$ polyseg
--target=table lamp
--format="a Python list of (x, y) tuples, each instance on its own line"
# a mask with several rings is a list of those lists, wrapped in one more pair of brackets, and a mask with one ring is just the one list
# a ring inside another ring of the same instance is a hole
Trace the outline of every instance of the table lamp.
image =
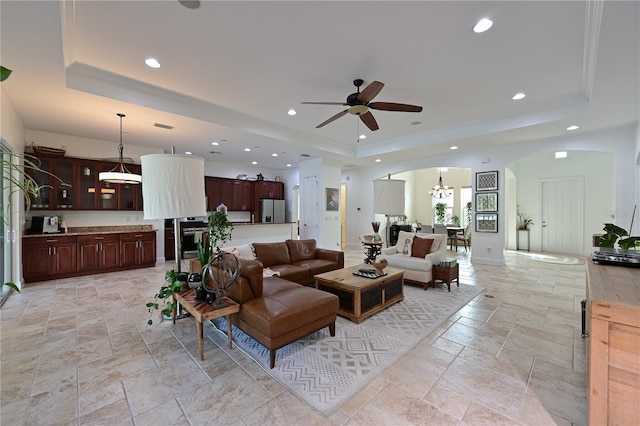
[(174, 219), (175, 245), (175, 272), (181, 272), (180, 225), (180, 218), (207, 215), (204, 181), (204, 159), (198, 156), (175, 154), (151, 154), (141, 156), (142, 172), (143, 178), (142, 187), (144, 220)]
[(389, 220), (390, 216), (404, 216), (405, 208), (405, 181), (392, 179), (387, 179), (373, 180), (374, 190), (374, 213), (384, 214), (387, 220), (386, 237), (386, 245), (389, 246)]

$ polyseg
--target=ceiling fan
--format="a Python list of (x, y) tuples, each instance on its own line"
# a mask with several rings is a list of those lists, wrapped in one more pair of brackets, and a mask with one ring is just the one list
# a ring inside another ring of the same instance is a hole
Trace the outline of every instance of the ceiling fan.
[(348, 108), (336, 114), (320, 124), (315, 128), (320, 128), (349, 113), (359, 116), (362, 122), (372, 131), (378, 130), (379, 127), (370, 109), (377, 110), (405, 112), (421, 112), (423, 108), (419, 106), (398, 103), (384, 102), (371, 102), (376, 95), (382, 90), (384, 84), (378, 81), (373, 81), (360, 92), (360, 88), (363, 83), (363, 79), (357, 79), (352, 82), (357, 87), (357, 92), (351, 94), (347, 97), (346, 102), (301, 102), (301, 104), (336, 105), (348, 106)]

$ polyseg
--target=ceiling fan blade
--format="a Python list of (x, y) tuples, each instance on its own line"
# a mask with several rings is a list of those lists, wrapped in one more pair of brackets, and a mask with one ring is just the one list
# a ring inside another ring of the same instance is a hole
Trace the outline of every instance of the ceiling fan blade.
[(316, 127), (316, 128), (320, 128), (326, 125), (347, 114), (348, 110), (348, 109), (345, 110), (340, 112), (331, 117), (317, 126)]
[(366, 112), (366, 113), (359, 116), (361, 120), (371, 131), (375, 131), (379, 129), (379, 127), (373, 115), (370, 111)]
[(343, 102), (301, 102), (301, 104), (307, 104), (326, 105), (337, 105), (345, 106), (349, 105)]
[(373, 81), (366, 87), (363, 90), (358, 96), (358, 100), (366, 104), (372, 100), (382, 89), (384, 86), (384, 84), (378, 81)]
[(385, 102), (373, 102), (368, 105), (369, 108), (377, 110), (391, 111), (408, 112), (422, 112), (423, 107), (419, 106), (405, 104)]

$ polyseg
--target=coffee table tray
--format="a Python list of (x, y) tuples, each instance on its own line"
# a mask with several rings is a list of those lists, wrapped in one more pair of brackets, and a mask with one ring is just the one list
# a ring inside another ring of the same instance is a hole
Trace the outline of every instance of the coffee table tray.
[(386, 276), (387, 274), (388, 273), (378, 274), (377, 272), (373, 271), (369, 272), (359, 271), (355, 271), (354, 270), (353, 275), (359, 276), (371, 279), (374, 279)]

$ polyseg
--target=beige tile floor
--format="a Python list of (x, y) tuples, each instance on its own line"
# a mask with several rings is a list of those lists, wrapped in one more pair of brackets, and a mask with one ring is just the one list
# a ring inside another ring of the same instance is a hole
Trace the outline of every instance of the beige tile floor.
[[(193, 318), (181, 320), (175, 327), (168, 321), (147, 327), (146, 301), (151, 299), (171, 262), (147, 269), (44, 282), (26, 286), (22, 294), (12, 294), (0, 310), (1, 351), (0, 364), (0, 425), (86, 425), (319, 424), (348, 424), (387, 425), (414, 424), (477, 425), (488, 424), (545, 425), (587, 424), (585, 344), (580, 335), (580, 303), (585, 293), (585, 265), (560, 265), (533, 261), (523, 252), (506, 252), (507, 266), (472, 265), (460, 248), (460, 282), (485, 287), (487, 292), (473, 300), (402, 358), (376, 378), (329, 418), (324, 418), (295, 397), (241, 352), (225, 348), (227, 338), (211, 331), (205, 343), (205, 361), (200, 361)], [(347, 266), (362, 262), (361, 250), (346, 250)], [(431, 288), (426, 291), (446, 291), (446, 287)]]

